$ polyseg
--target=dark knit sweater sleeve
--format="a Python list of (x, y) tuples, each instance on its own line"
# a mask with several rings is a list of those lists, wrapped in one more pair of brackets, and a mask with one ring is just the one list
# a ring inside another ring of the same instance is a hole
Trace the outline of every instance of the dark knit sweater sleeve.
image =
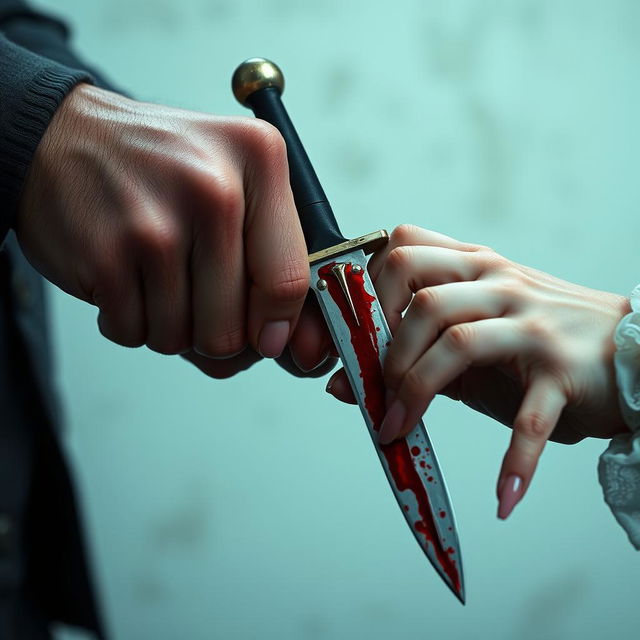
[(79, 82), (93, 80), (88, 72), (72, 69), (20, 47), (0, 34), (0, 243), (3, 241), (15, 218), (24, 182), (36, 149), (54, 113), (69, 91)]
[(70, 34), (67, 25), (60, 19), (41, 10), (35, 10), (22, 0), (0, 0), (0, 31), (5, 35), (7, 39), (35, 53), (74, 69), (81, 69), (91, 74), (97, 85), (107, 89), (118, 90), (95, 68), (91, 66), (76, 53), (70, 43)]

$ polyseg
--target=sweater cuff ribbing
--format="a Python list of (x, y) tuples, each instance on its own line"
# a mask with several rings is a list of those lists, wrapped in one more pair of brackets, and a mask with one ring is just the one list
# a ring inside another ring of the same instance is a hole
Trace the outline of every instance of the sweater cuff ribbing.
[[(92, 77), (84, 71), (74, 70), (27, 51), (4, 40), (1, 49), (7, 45), (11, 48), (9, 60), (5, 59), (0, 70), (0, 83), (13, 89), (10, 97), (3, 101), (0, 117), (0, 190), (0, 245), (14, 223), (26, 177), (37, 148), (57, 108), (75, 85), (81, 82), (92, 82)], [(9, 65), (24, 62), (18, 69), (11, 69)]]

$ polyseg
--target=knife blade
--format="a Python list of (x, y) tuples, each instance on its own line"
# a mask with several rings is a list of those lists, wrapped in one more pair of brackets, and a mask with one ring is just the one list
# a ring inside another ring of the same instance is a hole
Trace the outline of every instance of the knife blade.
[(424, 424), (420, 421), (406, 437), (383, 446), (378, 442), (378, 432), (385, 414), (385, 388), (382, 371), (382, 363), (392, 336), (367, 270), (367, 254), (383, 246), (389, 237), (383, 230), (348, 241), (341, 233), (325, 194), (280, 98), (284, 85), (282, 73), (274, 63), (261, 58), (253, 58), (242, 63), (235, 71), (232, 82), (234, 93), (242, 105), (250, 107), (255, 114), (278, 128), (286, 141), (291, 185), (310, 256), (312, 287), (339, 354), (383, 468), (406, 521), (423, 551), (442, 579), (464, 605), (465, 597), (461, 555), (454, 514), (445, 481)]

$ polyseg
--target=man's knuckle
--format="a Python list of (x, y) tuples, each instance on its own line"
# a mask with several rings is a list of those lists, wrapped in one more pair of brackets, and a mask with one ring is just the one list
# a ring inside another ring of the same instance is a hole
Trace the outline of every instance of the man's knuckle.
[(254, 119), (247, 122), (247, 131), (246, 135), (248, 148), (249, 147), (253, 157), (260, 161), (270, 164), (281, 164), (286, 160), (287, 150), (286, 144), (283, 137), (276, 127), (260, 119)]
[(234, 223), (242, 217), (242, 213), (244, 209), (244, 191), (229, 177), (216, 175), (212, 177), (208, 190), (208, 198), (212, 204), (212, 210), (217, 219)]
[(143, 258), (167, 260), (176, 250), (179, 240), (179, 234), (174, 224), (167, 217), (160, 214), (145, 213), (136, 217), (131, 226), (131, 235), (133, 243), (136, 249), (143, 253)]

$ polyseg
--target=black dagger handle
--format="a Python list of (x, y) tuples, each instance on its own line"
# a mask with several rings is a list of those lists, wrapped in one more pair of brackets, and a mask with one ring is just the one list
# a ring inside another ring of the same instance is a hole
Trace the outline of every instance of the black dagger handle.
[(337, 245), (346, 241), (339, 228), (330, 205), (306, 152), (282, 102), (280, 97), (284, 89), (284, 77), (277, 64), (261, 58), (252, 58), (242, 63), (234, 72), (232, 86), (235, 97), (244, 106), (251, 108), (257, 118), (263, 119), (276, 127), (282, 135), (286, 143), (291, 186), (309, 254)]

